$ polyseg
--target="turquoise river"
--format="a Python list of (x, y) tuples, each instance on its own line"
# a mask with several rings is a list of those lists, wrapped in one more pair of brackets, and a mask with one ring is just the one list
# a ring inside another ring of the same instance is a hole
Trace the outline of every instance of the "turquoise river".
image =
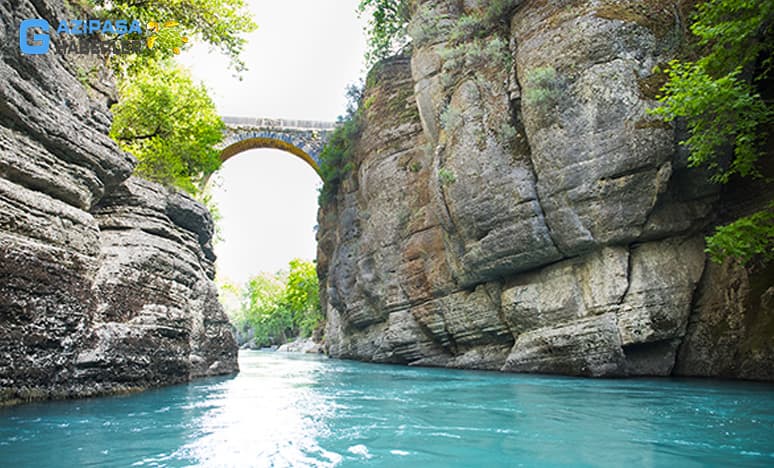
[(330, 360), (321, 357), (244, 351), (240, 356), (242, 372), (236, 377), (209, 379), (128, 396), (33, 404), (0, 409), (0, 467), (151, 466), (387, 466), (447, 467), (452, 466), (654, 466), (677, 467), (706, 466), (774, 466), (774, 386), (763, 384), (699, 380), (651, 379), (603, 380), (403, 367)]

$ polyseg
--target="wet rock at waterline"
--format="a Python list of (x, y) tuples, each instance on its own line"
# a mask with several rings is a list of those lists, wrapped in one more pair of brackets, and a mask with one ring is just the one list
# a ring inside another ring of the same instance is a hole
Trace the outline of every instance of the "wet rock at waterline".
[(311, 338), (300, 338), (295, 341), (283, 344), (276, 349), (277, 352), (301, 353), (310, 354), (319, 354), (323, 351), (320, 344)]

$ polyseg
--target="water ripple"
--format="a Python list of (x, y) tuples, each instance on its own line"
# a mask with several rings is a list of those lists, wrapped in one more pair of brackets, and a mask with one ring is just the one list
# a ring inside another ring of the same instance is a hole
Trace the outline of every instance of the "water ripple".
[(0, 409), (0, 466), (261, 466), (284, 467), (397, 466), (709, 466), (771, 466), (774, 461), (774, 394), (772, 385), (675, 379), (599, 380), (371, 365), (294, 355), (247, 352), (240, 354), (241, 374), (234, 378), (215, 378), (129, 396), (40, 404)]

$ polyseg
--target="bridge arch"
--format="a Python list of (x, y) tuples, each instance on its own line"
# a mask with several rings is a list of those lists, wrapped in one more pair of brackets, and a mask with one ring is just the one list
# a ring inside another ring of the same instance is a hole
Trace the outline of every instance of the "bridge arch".
[(226, 117), (222, 117), (226, 126), (224, 132), (224, 139), (220, 146), (222, 162), (250, 149), (267, 148), (278, 149), (297, 156), (309, 165), (322, 178), (320, 171), (320, 154), (331, 133), (336, 127), (336, 123), (328, 122), (258, 118)]
[(245, 151), (252, 149), (270, 148), (284, 151), (294, 155), (301, 159), (314, 169), (317, 174), (322, 178), (318, 162), (307, 152), (291, 143), (279, 139), (266, 137), (250, 137), (235, 142), (223, 149), (220, 156), (221, 162), (224, 162), (233, 157)]

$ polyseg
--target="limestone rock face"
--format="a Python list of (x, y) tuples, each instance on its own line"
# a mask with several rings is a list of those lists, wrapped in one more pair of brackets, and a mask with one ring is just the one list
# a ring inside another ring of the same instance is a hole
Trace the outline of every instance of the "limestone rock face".
[(770, 379), (771, 347), (760, 345), (744, 371), (723, 367), (723, 372), (698, 364), (712, 348), (703, 330), (715, 323), (722, 307), (710, 291), (698, 293), (707, 300), (696, 304), (697, 286), (713, 280), (727, 284), (711, 267), (705, 274), (704, 234), (720, 196), (701, 171), (687, 166), (687, 154), (677, 146), (677, 130), (645, 112), (655, 105), (652, 67), (670, 59), (683, 31), (675, 27), (675, 12), (652, 1), (503, 2), (502, 17), (486, 20), (492, 2), (414, 1), (410, 31), (414, 41), (411, 54), (383, 61), (372, 71), (365, 94), (365, 128), (354, 151), (354, 168), (333, 201), (320, 209), (318, 254), (323, 303), (327, 310), (326, 346), (332, 356), (383, 362), (593, 376), (665, 375), (680, 373)]
[(76, 77), (78, 61), (55, 50), (46, 55), (24, 56), (19, 51), (18, 30), (22, 18), (47, 18), (52, 25), (61, 17), (71, 17), (60, 0), (28, 0), (0, 3), (0, 141), (0, 404), (39, 398), (71, 397), (134, 390), (187, 380), (196, 376), (235, 372), (237, 347), (217, 299), (213, 283), (212, 220), (203, 207), (185, 195), (170, 193), (158, 185), (129, 178), (134, 165), (134, 158), (120, 151), (107, 135), (111, 120), (106, 105), (110, 98), (110, 84), (82, 85)]
[(675, 370), (675, 374), (693, 376), (714, 376), (774, 380), (774, 280), (774, 270), (772, 266), (754, 265), (744, 268), (728, 261), (721, 265), (709, 263), (698, 289), (686, 336), (682, 344)]
[(100, 375), (114, 375), (119, 382), (145, 383), (149, 385), (165, 382), (185, 381), (192, 377), (236, 372), (236, 343), (230, 326), (218, 302), (216, 289), (212, 280), (214, 272), (209, 244), (200, 245), (200, 239), (210, 240), (212, 222), (205, 208), (188, 197), (140, 179), (130, 178), (100, 201), (93, 211), (100, 228), (101, 250), (100, 267), (96, 274), (93, 289), (98, 303), (88, 339), (89, 346), (78, 354), (75, 361), (77, 378), (98, 380)]

